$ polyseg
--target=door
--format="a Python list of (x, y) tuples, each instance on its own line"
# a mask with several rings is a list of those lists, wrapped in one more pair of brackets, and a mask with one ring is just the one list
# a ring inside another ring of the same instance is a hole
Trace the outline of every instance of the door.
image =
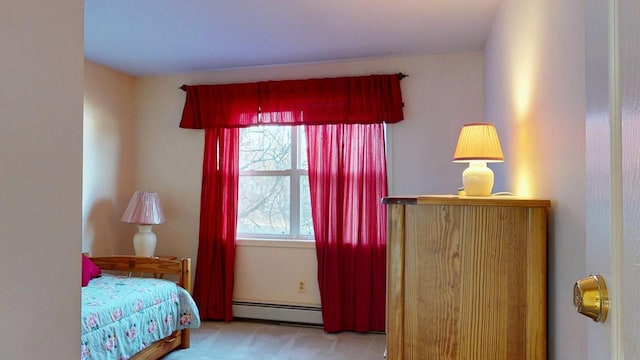
[(586, 272), (596, 274), (602, 274), (607, 283), (611, 304), (608, 319), (603, 323), (592, 322), (585, 317), (585, 324), (588, 328), (588, 359), (640, 359), (640, 346), (636, 340), (640, 332), (640, 274), (640, 2), (636, 0), (588, 0), (586, 23), (586, 86), (587, 90), (586, 153), (587, 182), (586, 187), (586, 231), (587, 237)]

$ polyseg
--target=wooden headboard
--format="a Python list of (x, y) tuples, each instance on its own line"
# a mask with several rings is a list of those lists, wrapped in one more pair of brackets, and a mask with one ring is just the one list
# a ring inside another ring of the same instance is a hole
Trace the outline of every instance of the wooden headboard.
[(178, 284), (191, 294), (191, 260), (187, 258), (176, 260), (172, 260), (154, 257), (128, 256), (123, 256), (118, 255), (114, 256), (89, 257), (101, 270), (112, 271), (119, 271), (140, 276), (146, 274), (150, 274), (156, 277), (166, 274), (178, 275)]

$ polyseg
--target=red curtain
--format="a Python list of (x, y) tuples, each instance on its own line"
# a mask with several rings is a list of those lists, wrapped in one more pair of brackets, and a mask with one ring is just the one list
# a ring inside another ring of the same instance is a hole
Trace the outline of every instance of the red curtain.
[(204, 128), (243, 127), (263, 124), (296, 125), (362, 123), (394, 123), (403, 120), (402, 101), (398, 74), (391, 75), (374, 75), (354, 77), (275, 81), (241, 84), (206, 85), (184, 86), (187, 96), (180, 127), (200, 129)]
[(205, 134), (205, 144), (203, 164), (199, 242), (194, 288), (194, 298), (199, 307), (201, 318), (206, 319), (232, 321), (232, 298), (234, 275), (236, 229), (237, 216), (238, 188), (239, 128), (234, 129), (206, 129)]
[(187, 94), (180, 127), (196, 129), (219, 128), (248, 127), (257, 123), (259, 105), (258, 104), (258, 84), (253, 82), (248, 84), (209, 85), (191, 86), (183, 86)]
[(386, 211), (381, 202), (381, 198), (387, 195), (387, 184), (383, 124), (354, 125), (341, 125), (306, 126), (312, 213), (318, 260), (318, 279), (321, 297), (324, 329), (330, 333), (345, 330), (360, 331), (385, 331), (386, 237)]
[(307, 132), (312, 211), (317, 248), (318, 272), (325, 330), (331, 332), (344, 330), (365, 331), (385, 331), (385, 305), (386, 213), (379, 200), (387, 194), (387, 185), (382, 122), (395, 123), (403, 119), (399, 74), (342, 78), (275, 81), (244, 84), (182, 86), (187, 93), (180, 128), (206, 129), (201, 202), (200, 232), (194, 291), (194, 296), (204, 319), (232, 320), (231, 303), (232, 299), (238, 188), (238, 128), (262, 124), (283, 125), (308, 125)]

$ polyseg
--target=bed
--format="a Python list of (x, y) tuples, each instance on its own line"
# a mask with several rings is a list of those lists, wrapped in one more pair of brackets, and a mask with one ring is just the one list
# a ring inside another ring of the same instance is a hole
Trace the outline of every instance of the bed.
[[(158, 359), (175, 349), (188, 348), (190, 343), (190, 329), (200, 327), (200, 320), (198, 310), (191, 296), (190, 259), (172, 260), (168, 259), (131, 256), (88, 257), (102, 274), (91, 279), (82, 289), (81, 344), (81, 360), (130, 359)], [(83, 256), (83, 276), (85, 260)]]

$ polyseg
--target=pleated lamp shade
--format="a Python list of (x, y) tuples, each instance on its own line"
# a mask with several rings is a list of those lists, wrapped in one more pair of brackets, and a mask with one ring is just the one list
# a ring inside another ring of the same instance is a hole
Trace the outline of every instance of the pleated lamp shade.
[(165, 222), (165, 216), (157, 193), (144, 191), (136, 191), (133, 195), (124, 213), (121, 218), (121, 221), (129, 223), (140, 224), (160, 224)]
[(453, 162), (468, 162), (472, 160), (481, 160), (487, 162), (503, 162), (504, 158), (500, 143), (495, 126), (490, 123), (473, 123), (464, 125), (461, 130), (456, 148), (454, 153)]

